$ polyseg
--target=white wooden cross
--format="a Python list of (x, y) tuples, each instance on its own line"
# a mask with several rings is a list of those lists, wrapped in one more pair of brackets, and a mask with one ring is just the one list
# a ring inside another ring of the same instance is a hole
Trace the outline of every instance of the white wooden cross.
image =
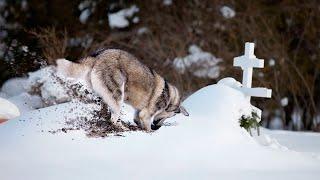
[[(264, 60), (262, 59), (258, 59), (254, 54), (254, 43), (245, 42), (245, 53), (243, 56), (235, 57), (234, 60), (233, 65), (241, 67), (243, 71), (243, 75), (242, 86), (240, 89), (246, 96), (246, 98), (250, 103), (251, 96), (258, 97), (272, 98), (271, 97), (272, 91), (271, 89), (263, 88), (251, 88), (252, 82), (252, 78), (253, 68), (263, 68), (264, 66)], [(261, 118), (261, 111), (262, 110), (258, 111), (258, 114)]]

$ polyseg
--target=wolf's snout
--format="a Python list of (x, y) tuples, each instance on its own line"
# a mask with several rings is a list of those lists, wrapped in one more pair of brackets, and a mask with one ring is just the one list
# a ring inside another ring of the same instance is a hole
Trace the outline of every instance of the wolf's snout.
[(157, 119), (156, 121), (155, 119), (151, 125), (151, 129), (153, 130), (157, 130), (163, 125), (161, 123), (162, 119)]
[(162, 126), (160, 125), (159, 125), (151, 124), (151, 129), (153, 130), (157, 130)]

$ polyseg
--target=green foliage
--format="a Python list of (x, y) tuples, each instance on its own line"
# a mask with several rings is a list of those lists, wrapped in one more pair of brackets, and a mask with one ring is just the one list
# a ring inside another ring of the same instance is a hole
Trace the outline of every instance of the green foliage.
[(256, 112), (252, 111), (251, 116), (248, 116), (242, 115), (239, 121), (240, 125), (240, 127), (241, 127), (247, 130), (250, 134), (252, 137), (252, 134), (251, 129), (256, 129), (258, 134), (259, 135), (260, 135), (260, 131), (259, 128), (261, 125), (261, 123), (259, 121), (260, 119)]

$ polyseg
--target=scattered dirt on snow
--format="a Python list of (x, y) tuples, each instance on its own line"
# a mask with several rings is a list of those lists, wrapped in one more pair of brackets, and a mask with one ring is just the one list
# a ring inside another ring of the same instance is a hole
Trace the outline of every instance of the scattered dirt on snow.
[(108, 107), (104, 104), (101, 102), (95, 102), (97, 103), (101, 103), (102, 107), (100, 111), (96, 110), (88, 113), (91, 113), (91, 117), (87, 116), (79, 116), (75, 118), (70, 118), (66, 117), (65, 126), (64, 128), (58, 129), (53, 131), (49, 131), (49, 132), (54, 134), (63, 132), (64, 133), (68, 133), (69, 131), (76, 130), (84, 130), (87, 136), (89, 137), (93, 137), (97, 138), (97, 137), (120, 136), (125, 136), (121, 133), (131, 131), (142, 131), (139, 127), (134, 124), (127, 122), (121, 121), (122, 124), (124, 128), (114, 125), (110, 120), (111, 114)]
[[(58, 104), (69, 101), (73, 101), (79, 104), (76, 109), (71, 109), (67, 114), (74, 114), (77, 116), (73, 117), (66, 116), (64, 121), (65, 123), (63, 128), (53, 130), (48, 131), (53, 134), (60, 133), (67, 133), (73, 130), (84, 130), (88, 137), (106, 137), (111, 135), (116, 136), (123, 136), (122, 132), (133, 131), (138, 131), (142, 130), (135, 124), (129, 122), (125, 122), (121, 120), (123, 127), (119, 127), (111, 123), (110, 119), (111, 117), (111, 113), (108, 106), (97, 95), (80, 83), (71, 83), (70, 81), (63, 79), (59, 77), (52, 71), (48, 78), (51, 78), (50, 82), (54, 81), (54, 86), (63, 87), (64, 95), (67, 94), (68, 100), (64, 101), (60, 101), (60, 98), (52, 96), (49, 101), (42, 97), (43, 100), (46, 106), (50, 106), (56, 104)], [(44, 86), (46, 82), (39, 81), (33, 85), (30, 89), (30, 94), (36, 94), (40, 96), (42, 95), (42, 86)], [(91, 104), (96, 105), (96, 108), (89, 110), (83, 107), (84, 104)], [(84, 113), (79, 113), (79, 108)]]

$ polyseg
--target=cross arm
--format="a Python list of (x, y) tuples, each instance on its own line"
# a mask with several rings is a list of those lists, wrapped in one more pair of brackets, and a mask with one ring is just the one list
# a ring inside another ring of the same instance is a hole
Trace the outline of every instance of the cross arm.
[(271, 98), (272, 92), (272, 90), (271, 89), (263, 88), (250, 88), (242, 87), (240, 90), (246, 95), (248, 96), (259, 97)]
[(233, 65), (235, 66), (239, 66), (243, 68), (241, 69), (248, 68), (253, 68), (251, 67), (259, 68), (263, 68), (264, 66), (264, 61), (263, 59), (251, 58), (248, 59), (248, 58), (244, 56), (242, 56), (234, 58), (234, 60)]

